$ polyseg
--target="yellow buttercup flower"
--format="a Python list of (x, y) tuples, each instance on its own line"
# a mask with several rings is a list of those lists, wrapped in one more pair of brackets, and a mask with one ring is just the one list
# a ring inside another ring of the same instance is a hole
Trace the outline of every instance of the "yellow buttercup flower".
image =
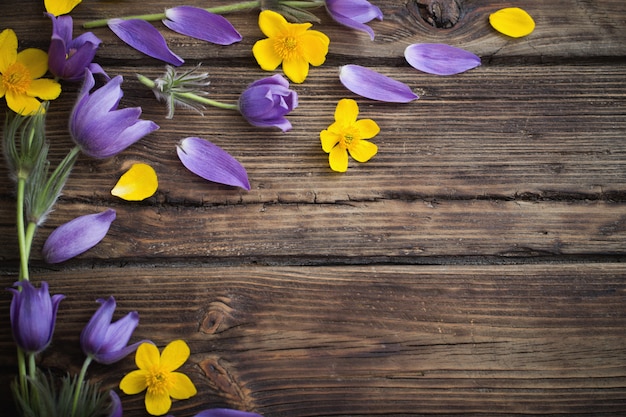
[(192, 381), (184, 373), (173, 372), (185, 363), (191, 353), (187, 344), (182, 340), (177, 340), (168, 344), (160, 355), (157, 347), (149, 343), (142, 343), (137, 350), (135, 358), (136, 364), (139, 369), (129, 373), (120, 381), (120, 389), (126, 394), (132, 395), (147, 390), (145, 400), (146, 409), (149, 414), (158, 416), (166, 414), (171, 407), (171, 398), (178, 399), (187, 399), (195, 395), (197, 391)]
[(370, 119), (365, 119), (357, 120), (359, 109), (356, 101), (349, 99), (341, 99), (338, 104), (335, 111), (335, 122), (320, 133), (320, 137), (323, 150), (329, 154), (329, 161), (331, 169), (338, 172), (345, 172), (348, 167), (348, 152), (357, 162), (366, 162), (376, 154), (378, 149), (376, 145), (368, 141), (379, 133), (380, 129), (376, 122)]
[(5, 29), (0, 34), (0, 98), (5, 97), (8, 107), (15, 112), (25, 116), (36, 114), (43, 109), (40, 102), (37, 98), (44, 100), (51, 100), (57, 98), (62, 90), (59, 83), (51, 79), (39, 79), (48, 71), (48, 56), (46, 52), (33, 48), (29, 48), (17, 53), (18, 41), (15, 32), (11, 29)]
[(268, 38), (256, 42), (252, 50), (254, 56), (263, 70), (274, 71), (281, 63), (285, 74), (293, 83), (303, 83), (308, 74), (309, 65), (318, 66), (322, 65), (325, 61), (330, 41), (324, 33), (314, 30), (309, 30), (311, 23), (290, 23), (280, 14), (270, 10), (263, 10), (259, 16), (259, 26), (261, 30)]
[(55, 16), (67, 14), (73, 10), (82, 0), (44, 0), (44, 4), (47, 12)]
[(111, 190), (111, 194), (128, 201), (140, 201), (150, 197), (155, 193), (158, 187), (158, 180), (155, 170), (149, 165), (141, 163), (137, 163), (132, 165), (130, 169), (121, 176), (115, 187)]

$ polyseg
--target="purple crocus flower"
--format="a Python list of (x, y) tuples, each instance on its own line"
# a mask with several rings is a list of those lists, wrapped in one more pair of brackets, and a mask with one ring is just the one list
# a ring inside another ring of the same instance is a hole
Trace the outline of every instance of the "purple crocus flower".
[(122, 80), (122, 76), (116, 76), (94, 92), (90, 93), (95, 84), (94, 78), (90, 71), (86, 69), (84, 83), (70, 117), (70, 132), (73, 139), (80, 147), (83, 153), (94, 158), (106, 158), (117, 154), (149, 133), (159, 128), (154, 122), (138, 119), (142, 111), (140, 107), (116, 109), (123, 94), (120, 87)]
[(439, 75), (454, 75), (474, 68), (481, 65), (481, 59), (476, 55), (460, 48), (445, 44), (435, 43), (422, 43), (409, 45), (405, 50), (404, 54), (407, 61), (411, 66), (419, 70), (430, 74)]
[(407, 85), (370, 69), (356, 65), (350, 64), (341, 67), (339, 77), (341, 82), (346, 88), (354, 93), (366, 98), (385, 102), (404, 103), (420, 98)]
[(100, 213), (81, 216), (74, 219), (56, 228), (49, 236), (44, 244), (42, 252), (44, 260), (49, 263), (59, 263), (81, 254), (94, 246), (104, 238), (108, 231), (111, 224), (116, 216), (116, 212), (112, 209), (108, 209)]
[(223, 184), (234, 186), (238, 186), (247, 190), (251, 190), (245, 168), (233, 157), (228, 153), (216, 145), (206, 140), (195, 137), (189, 137), (182, 140), (177, 146), (177, 153), (179, 158), (185, 167), (195, 174), (207, 180)]
[(105, 72), (100, 65), (92, 62), (94, 58), (101, 41), (91, 32), (84, 33), (72, 40), (73, 26), (72, 16), (64, 15), (56, 17), (52, 14), (48, 14), (52, 21), (53, 27), (52, 35), (48, 53), (48, 63), (50, 72), (55, 76), (61, 79), (71, 81), (77, 81), (82, 80), (85, 74), (86, 67), (93, 73), (99, 73), (106, 76)]
[(243, 116), (252, 125), (262, 127), (278, 127), (284, 132), (292, 128), (292, 124), (284, 117), (290, 112), (298, 106), (298, 96), (295, 91), (289, 89), (289, 83), (280, 73), (275, 75), (258, 80), (249, 85), (245, 91), (240, 95), (238, 104), (239, 110)]
[(112, 317), (116, 307), (115, 299), (111, 296), (106, 301), (101, 299), (97, 300), (101, 305), (83, 330), (80, 337), (81, 348), (87, 356), (92, 358), (97, 362), (104, 364), (111, 364), (120, 360), (132, 352), (136, 350), (138, 345), (147, 341), (142, 341), (127, 346), (128, 342), (139, 322), (139, 314), (135, 311), (131, 312), (121, 319), (112, 324)]
[(374, 19), (383, 20), (383, 14), (381, 10), (366, 0), (325, 0), (326, 8), (331, 17), (340, 24), (356, 30), (367, 32), (372, 40), (374, 39), (374, 31), (368, 26), (364, 24)]
[(13, 297), (10, 308), (10, 317), (13, 336), (17, 345), (28, 354), (35, 354), (41, 352), (50, 344), (54, 329), (59, 302), (66, 296), (59, 294), (50, 296), (47, 282), (42, 282), (39, 289), (35, 288), (29, 281), (20, 281), (13, 285), (21, 287), (21, 291), (13, 288), (8, 289), (13, 293)]
[(187, 36), (220, 45), (229, 45), (241, 41), (242, 37), (239, 33), (225, 17), (212, 13), (204, 9), (190, 6), (179, 6), (172, 8), (166, 9), (165, 13), (166, 19), (163, 20), (164, 25), (173, 31)]

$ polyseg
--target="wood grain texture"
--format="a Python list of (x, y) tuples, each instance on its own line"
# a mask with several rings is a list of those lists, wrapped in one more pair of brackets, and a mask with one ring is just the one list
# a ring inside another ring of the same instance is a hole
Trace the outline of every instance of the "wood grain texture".
[[(384, 12), (384, 21), (371, 23), (377, 38), (335, 24), (322, 9), (315, 11), (323, 20), (314, 26), (332, 39), (325, 65), (312, 69), (305, 83), (290, 86), (299, 93), (299, 107), (288, 116), (294, 127), (288, 133), (251, 127), (235, 112), (207, 108), (203, 115), (180, 109), (173, 120), (165, 119), (165, 107), (135, 79), (136, 72), (154, 78), (162, 74), (164, 65), (129, 48), (104, 27), (91, 30), (104, 41), (95, 59), (111, 74), (124, 76), (122, 107), (142, 106), (144, 118), (156, 121), (161, 128), (115, 157), (97, 161), (81, 155), (56, 209), (36, 236), (31, 266), (35, 282), (47, 280), (53, 293), (65, 293), (52, 347), (39, 360), (51, 372), (78, 371), (82, 361), (78, 334), (98, 305), (93, 300), (113, 294), (118, 302), (116, 317), (137, 309), (142, 320), (132, 340), (151, 339), (161, 347), (178, 337), (188, 341), (193, 354), (183, 369), (199, 388), (192, 400), (175, 402), (172, 415), (190, 417), (208, 407), (230, 407), (258, 412), (267, 417), (414, 415), (590, 415), (623, 416), (626, 411), (626, 177), (626, 10), (622, 0), (488, 1), (371, 0)], [(210, 98), (233, 103), (249, 83), (271, 74), (258, 68), (250, 47), (261, 37), (255, 10), (227, 16), (244, 37), (240, 43), (226, 47), (211, 45), (173, 33), (156, 22), (172, 49), (187, 61), (185, 69), (199, 63), (211, 75)], [(379, 153), (366, 165), (351, 161), (347, 174), (332, 173), (318, 135), (332, 122), (336, 102), (345, 97), (358, 100), (361, 118), (372, 118), (380, 125)], [(38, 251), (53, 228), (77, 216), (111, 207), (118, 212), (107, 238), (90, 251), (61, 265), (44, 265)], [(200, 180), (181, 166), (174, 150), (177, 142), (187, 136), (205, 137), (232, 153), (246, 168), (252, 188), (249, 192)], [(338, 78), (339, 66), (351, 63), (366, 66), (408, 84), (421, 98), (404, 106), (360, 99), (344, 88)], [(410, 68), (402, 56), (406, 45), (418, 42), (444, 42), (479, 54), (482, 66), (452, 77), (431, 76)], [(39, 0), (29, 1), (0, 3), (0, 29), (15, 29), (21, 47), (48, 48), (51, 25)], [(18, 261), (13, 187), (4, 160), (0, 165), (0, 282), (5, 289), (15, 281)], [(151, 163), (160, 177), (158, 194), (140, 203), (123, 202), (109, 194), (116, 181), (133, 162)], [(171, 1), (86, 0), (72, 12), (77, 34), (86, 20), (158, 11), (173, 5)], [(65, 82), (62, 96), (51, 104), (47, 122), (53, 164), (73, 146), (66, 125), (79, 87)], [(537, 29), (527, 38), (513, 39), (497, 33), (488, 24), (488, 14), (507, 6), (523, 7), (535, 18)], [(8, 383), (14, 372), (15, 353), (8, 322), (10, 293), (0, 291), (0, 397), (10, 404)], [(92, 365), (89, 375), (111, 389), (135, 366), (130, 356), (115, 366)], [(142, 396), (122, 396), (126, 417), (145, 416)], [(440, 22), (459, 14), (448, 28), (434, 27), (424, 19), (424, 5), (435, 7)], [(231, 2), (191, 0), (185, 3), (204, 7)]]

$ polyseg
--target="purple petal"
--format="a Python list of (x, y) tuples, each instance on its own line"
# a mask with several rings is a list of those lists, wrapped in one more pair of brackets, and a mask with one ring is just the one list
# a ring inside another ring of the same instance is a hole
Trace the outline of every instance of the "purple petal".
[(374, 32), (366, 23), (374, 19), (383, 20), (383, 13), (379, 8), (373, 5), (366, 0), (326, 0), (326, 7), (329, 13), (334, 20), (343, 25), (354, 29), (367, 32), (372, 40), (374, 38)]
[(110, 19), (107, 23), (110, 29), (123, 41), (135, 49), (147, 55), (171, 64), (175, 66), (179, 66), (184, 63), (184, 60), (172, 52), (168, 47), (164, 38), (156, 28), (146, 21), (137, 19)]
[(365, 67), (350, 64), (341, 67), (339, 76), (340, 80), (345, 87), (354, 93), (373, 100), (398, 103), (406, 103), (419, 98), (407, 85)]
[(108, 416), (109, 417), (122, 417), (123, 415), (123, 410), (120, 398), (119, 397), (113, 390), (109, 390), (110, 401), (111, 399), (110, 408), (110, 412)]
[(441, 75), (452, 75), (460, 73), (476, 67), (481, 64), (480, 58), (471, 52), (452, 46), (446, 44), (426, 43), (409, 45), (405, 50), (404, 54), (407, 61), (411, 66), (419, 70), (430, 74)]
[(242, 37), (227, 19), (222, 16), (212, 13), (200, 8), (189, 6), (180, 6), (165, 10), (166, 19), (163, 20), (164, 25), (175, 32), (212, 43), (222, 45), (229, 45), (233, 43), (241, 41)]
[(214, 409), (210, 409), (202, 411), (194, 416), (196, 417), (263, 417), (259, 414), (255, 413), (223, 408), (216, 408)]
[(182, 140), (177, 146), (177, 152), (179, 158), (185, 167), (195, 174), (207, 180), (233, 186), (238, 186), (247, 190), (251, 190), (245, 168), (233, 157), (221, 148), (206, 140), (195, 137), (189, 137)]
[(59, 263), (78, 255), (93, 247), (103, 239), (107, 233), (112, 222), (116, 216), (116, 212), (112, 209), (108, 209), (100, 213), (81, 216), (70, 221), (60, 226), (52, 232), (46, 241), (43, 247), (43, 257), (46, 262), (51, 263)]

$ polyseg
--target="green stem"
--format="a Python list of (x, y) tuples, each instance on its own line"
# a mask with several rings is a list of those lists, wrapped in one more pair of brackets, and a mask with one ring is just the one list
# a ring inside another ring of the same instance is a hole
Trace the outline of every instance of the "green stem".
[(20, 254), (20, 263), (19, 280), (29, 280), (28, 265), (28, 254), (31, 250), (27, 249), (26, 240), (24, 214), (24, 201), (26, 178), (22, 176), (19, 176), (17, 184), (17, 188), (16, 215), (17, 213), (16, 221), (19, 252)]
[(24, 351), (18, 346), (17, 349), (18, 373), (19, 380), (22, 393), (22, 396), (25, 397), (25, 393), (27, 388), (26, 385), (26, 363)]
[(86, 374), (88, 368), (92, 360), (92, 356), (87, 356), (80, 371), (76, 385), (75, 390), (72, 407), (72, 411), (71, 415), (72, 417), (75, 415), (79, 397)]

